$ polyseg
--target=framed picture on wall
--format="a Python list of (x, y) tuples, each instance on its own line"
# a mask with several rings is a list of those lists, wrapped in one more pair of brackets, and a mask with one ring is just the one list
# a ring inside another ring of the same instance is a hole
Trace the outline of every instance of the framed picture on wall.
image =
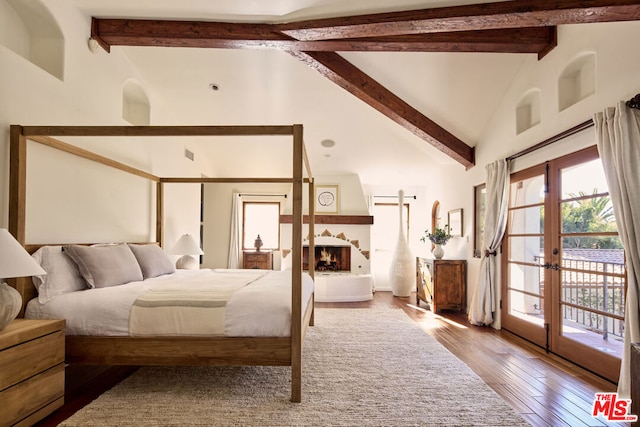
[(449, 233), (454, 237), (463, 237), (463, 209), (456, 209), (448, 212), (448, 221)]
[(339, 185), (315, 185), (315, 207), (316, 213), (323, 214), (339, 214)]

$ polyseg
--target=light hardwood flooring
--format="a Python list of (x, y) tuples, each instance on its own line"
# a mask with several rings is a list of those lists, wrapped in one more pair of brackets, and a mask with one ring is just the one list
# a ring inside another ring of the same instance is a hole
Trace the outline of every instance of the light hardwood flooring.
[[(465, 363), (533, 426), (594, 426), (615, 425), (622, 426), (628, 424), (608, 424), (591, 416), (594, 393), (615, 391), (615, 385), (537, 347), (505, 331), (497, 331), (491, 328), (473, 326), (468, 323), (466, 315), (454, 312), (432, 313), (423, 303), (418, 307), (414, 296), (407, 298), (394, 297), (390, 292), (376, 292), (373, 301), (353, 303), (316, 303), (317, 308), (363, 308), (383, 306), (401, 309), (427, 333), (433, 336), (448, 349)], [(72, 367), (67, 368), (67, 388), (64, 406), (39, 424), (39, 426), (54, 426), (74, 413), (100, 394), (133, 372), (136, 368)], [(416, 369), (429, 368), (416, 366)]]

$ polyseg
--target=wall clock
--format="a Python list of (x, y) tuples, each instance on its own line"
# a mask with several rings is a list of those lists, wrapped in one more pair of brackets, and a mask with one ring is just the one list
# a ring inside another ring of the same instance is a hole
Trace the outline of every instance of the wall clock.
[(321, 213), (338, 213), (339, 196), (338, 189), (338, 185), (315, 185), (315, 205), (316, 212)]

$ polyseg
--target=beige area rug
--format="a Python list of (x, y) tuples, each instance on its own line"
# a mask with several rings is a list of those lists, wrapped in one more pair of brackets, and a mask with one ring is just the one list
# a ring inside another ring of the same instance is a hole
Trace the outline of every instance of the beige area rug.
[(143, 368), (61, 424), (65, 426), (401, 426), (515, 426), (528, 424), (473, 372), (432, 337), (423, 331), (399, 309), (316, 309), (316, 326), (309, 329), (304, 349), (303, 388), (303, 403), (290, 403), (290, 369), (286, 367), (207, 367)]

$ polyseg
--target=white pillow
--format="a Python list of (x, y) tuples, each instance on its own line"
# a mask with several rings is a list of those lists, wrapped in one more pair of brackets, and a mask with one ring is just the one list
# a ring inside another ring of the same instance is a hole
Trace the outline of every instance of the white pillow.
[(119, 285), (135, 281), (143, 281), (142, 272), (136, 258), (131, 250), (125, 243), (113, 245), (97, 246), (65, 245), (64, 250), (77, 265), (81, 275), (85, 280), (90, 288), (99, 288)]
[(175, 267), (173, 263), (161, 247), (155, 244), (128, 244), (129, 247), (139, 263), (144, 279), (151, 278), (175, 272)]
[(34, 259), (48, 273), (45, 275), (33, 276), (32, 281), (38, 292), (38, 299), (40, 303), (45, 303), (51, 300), (56, 296), (66, 293), (87, 289), (87, 285), (84, 279), (81, 277), (77, 266), (62, 249), (62, 246), (43, 246), (36, 251), (32, 256)]

